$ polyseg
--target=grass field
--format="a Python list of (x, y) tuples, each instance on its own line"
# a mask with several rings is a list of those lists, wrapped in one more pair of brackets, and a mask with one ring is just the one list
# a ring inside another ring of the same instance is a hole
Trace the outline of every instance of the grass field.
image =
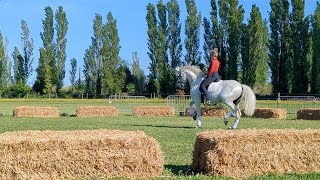
[[(83, 100), (61, 99), (0, 99), (0, 111), (3, 115), (0, 119), (0, 133), (10, 131), (37, 130), (63, 130), (102, 129), (135, 130), (140, 130), (157, 139), (160, 144), (165, 157), (165, 170), (162, 177), (164, 179), (230, 179), (226, 177), (212, 177), (193, 173), (189, 168), (191, 164), (193, 147), (197, 133), (208, 130), (222, 129), (226, 129), (225, 134), (229, 131), (224, 125), (222, 118), (218, 118), (202, 117), (202, 129), (195, 129), (195, 122), (189, 117), (135, 117), (129, 114), (121, 114), (117, 117), (91, 118), (63, 117), (50, 119), (44, 118), (16, 118), (12, 116), (12, 111), (14, 107), (21, 106), (53, 106), (59, 108), (60, 112), (67, 112), (69, 115), (74, 113), (76, 108), (80, 106), (94, 106), (109, 105), (106, 100)], [(320, 121), (295, 120), (295, 118), (290, 118), (285, 120), (242, 118), (238, 126), (239, 129), (253, 128), (258, 129), (264, 128), (275, 129), (291, 128), (302, 129), (320, 129)], [(252, 177), (248, 179), (320, 179), (320, 173), (310, 173), (308, 174), (269, 175), (258, 177)]]

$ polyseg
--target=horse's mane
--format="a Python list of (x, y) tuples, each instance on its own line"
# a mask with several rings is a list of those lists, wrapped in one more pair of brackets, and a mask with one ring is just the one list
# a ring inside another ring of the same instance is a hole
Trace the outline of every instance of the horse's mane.
[(181, 70), (189, 70), (196, 74), (197, 77), (201, 76), (205, 75), (204, 74), (201, 69), (197, 66), (192, 65), (189, 65), (181, 67)]

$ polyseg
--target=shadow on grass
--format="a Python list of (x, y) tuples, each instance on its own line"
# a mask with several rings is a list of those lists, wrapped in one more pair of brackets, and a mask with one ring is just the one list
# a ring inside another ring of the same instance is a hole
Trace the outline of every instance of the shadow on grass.
[(133, 126), (146, 127), (153, 127), (168, 128), (172, 128), (187, 129), (195, 129), (195, 127), (185, 126), (175, 126), (161, 125), (155, 125), (147, 124), (149, 125), (143, 124), (145, 125), (133, 124), (134, 125), (130, 124)]
[(163, 166), (166, 167), (164, 168), (170, 171), (175, 175), (179, 176), (183, 176), (194, 175), (194, 172), (192, 171), (190, 166), (186, 165), (167, 165)]

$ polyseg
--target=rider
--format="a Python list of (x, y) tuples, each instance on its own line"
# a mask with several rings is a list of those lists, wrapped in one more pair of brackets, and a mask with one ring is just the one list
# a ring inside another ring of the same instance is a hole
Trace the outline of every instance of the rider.
[[(208, 95), (206, 89), (210, 84), (220, 78), (218, 72), (220, 65), (220, 61), (219, 63), (217, 56), (218, 58), (218, 48), (214, 48), (211, 52), (211, 56), (212, 60), (209, 66), (209, 67), (208, 71), (207, 76), (202, 82), (200, 86), (200, 91), (206, 96), (203, 98), (208, 97)], [(203, 102), (207, 103), (206, 101)]]

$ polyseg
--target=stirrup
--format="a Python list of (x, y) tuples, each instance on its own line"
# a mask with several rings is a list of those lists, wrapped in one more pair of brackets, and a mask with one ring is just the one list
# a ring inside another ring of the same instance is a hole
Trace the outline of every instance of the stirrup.
[(210, 100), (208, 98), (204, 97), (204, 105), (210, 105)]

